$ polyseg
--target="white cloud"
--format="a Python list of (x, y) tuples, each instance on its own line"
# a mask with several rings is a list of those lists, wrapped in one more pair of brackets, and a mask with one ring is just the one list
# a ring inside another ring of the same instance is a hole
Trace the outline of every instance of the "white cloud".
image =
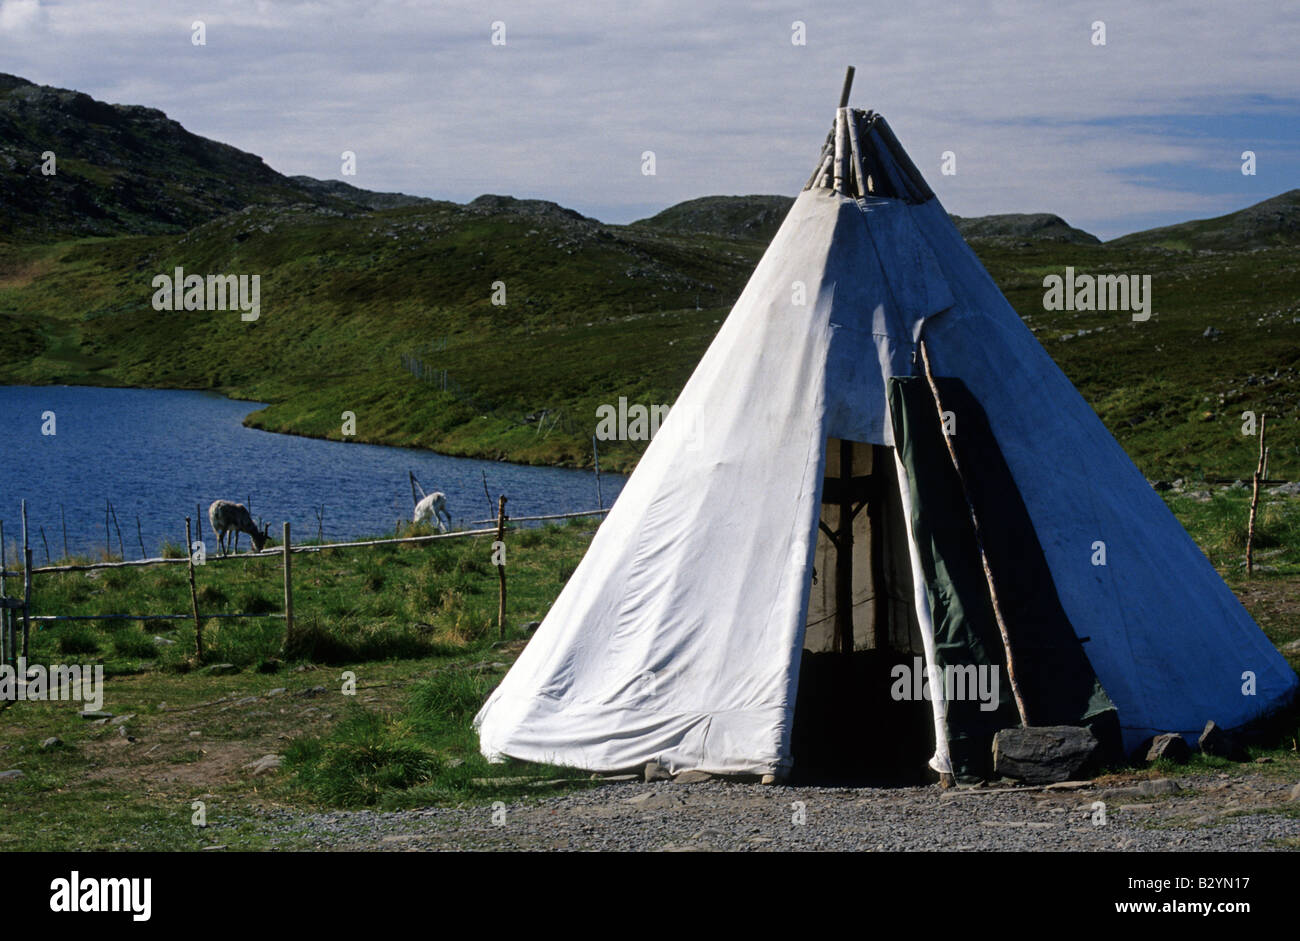
[(21, 33), (35, 26), (41, 18), (43, 11), (39, 0), (0, 0), (0, 33)]
[[(1211, 134), (1215, 119), (1265, 95), (1294, 102), (1300, 85), (1300, 18), (1278, 16), (1261, 6), (1158, 0), (1138, 6), (1111, 0), (1046, 4), (1022, 0), (970, 5), (930, 0), (865, 8), (856, 0), (815, 4), (660, 0), (602, 8), (561, 3), (381, 0), (359, 7), (350, 0), (287, 2), (236, 0), (185, 10), (156, 0), (66, 0), (43, 10), (49, 26), (2, 50), (5, 70), (114, 101), (158, 106), (193, 131), (257, 153), (282, 172), (336, 177), (342, 149), (358, 153), (357, 185), (459, 199), (490, 191), (543, 196), (621, 222), (654, 205), (711, 193), (794, 192), (807, 176), (832, 114), (845, 64), (858, 66), (853, 103), (884, 112), (950, 209), (968, 215), (999, 211), (1055, 211), (1074, 222), (1122, 231), (1121, 220), (1153, 213), (1226, 211), (1213, 197), (1156, 185), (1133, 169), (1162, 164), (1202, 166), (1230, 142), (1210, 137), (1180, 138), (1140, 130), (1149, 119), (1204, 115)], [(958, 150), (959, 176), (938, 177), (938, 153)], [(658, 176), (640, 175), (640, 154), (649, 148), (658, 156)], [(807, 47), (792, 46), (790, 24), (798, 18), (807, 24)], [(490, 23), (506, 22), (507, 46), (490, 45)], [(190, 23), (205, 21), (208, 45), (191, 46)], [(1107, 22), (1107, 46), (1091, 45), (1091, 22)], [(35, 5), (4, 0), (2, 17)]]

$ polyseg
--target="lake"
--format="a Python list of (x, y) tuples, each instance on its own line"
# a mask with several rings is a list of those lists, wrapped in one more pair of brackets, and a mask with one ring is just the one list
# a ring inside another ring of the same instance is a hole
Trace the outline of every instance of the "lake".
[[(323, 535), (330, 542), (390, 532), (399, 518), (410, 520), (412, 509), (408, 469), (428, 492), (443, 490), (456, 528), (494, 515), (497, 494), (508, 496), (507, 513), (516, 517), (588, 510), (597, 507), (596, 482), (591, 472), (448, 457), (422, 450), (330, 441), (270, 433), (242, 426), (243, 417), (263, 406), (197, 391), (52, 387), (0, 386), (0, 514), (10, 548), (21, 539), (20, 499), (27, 499), (34, 564), (44, 564), (43, 526), (52, 559), (63, 555), (62, 504), (70, 552), (100, 554), (105, 546), (105, 502), (112, 501), (128, 559), (141, 556), (137, 517), (147, 555), (157, 556), (164, 541), (184, 544), (184, 518), (202, 508), (205, 537), (212, 551), (206, 508), (216, 498), (248, 503), (255, 518), (261, 514), (278, 542), (282, 521), (290, 521), (295, 541), (316, 538), (319, 526), (316, 512), (324, 504)], [(601, 474), (601, 491), (606, 508), (622, 488), (624, 476)], [(55, 412), (56, 435), (41, 433), (44, 411)], [(109, 521), (113, 553), (118, 551), (117, 529)], [(484, 492), (483, 473), (492, 496), (491, 513)]]

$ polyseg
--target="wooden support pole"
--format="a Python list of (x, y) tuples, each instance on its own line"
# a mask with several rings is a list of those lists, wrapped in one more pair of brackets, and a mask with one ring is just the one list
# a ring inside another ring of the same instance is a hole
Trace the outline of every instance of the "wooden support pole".
[(195, 519), (196, 525), (196, 532), (197, 540), (201, 542), (203, 541), (203, 524), (202, 526), (203, 515), (201, 511), (201, 504), (196, 502), (196, 515)]
[(47, 565), (52, 564), (48, 545), (48, 541), (44, 532), (43, 526), (39, 526), (39, 530), (42, 540), (46, 557)]
[(860, 144), (858, 132), (858, 120), (852, 110), (846, 110), (849, 142), (849, 159), (851, 176), (855, 183), (854, 192), (860, 198), (864, 198), (869, 195), (870, 189)]
[(847, 110), (842, 108), (836, 112), (835, 129), (835, 143), (832, 181), (835, 192), (844, 193), (845, 179), (849, 157), (849, 146), (847, 130)]
[(852, 479), (853, 475), (853, 441), (841, 439), (839, 447), (839, 476), (840, 492), (836, 546), (836, 571), (835, 594), (836, 600), (835, 627), (836, 649), (842, 653), (853, 653), (854, 637), (852, 587), (854, 546), (853, 531)]
[(1001, 635), (1007, 666), (1008, 679), (1018, 711), (1022, 726), (1028, 727), (1030, 723), (1015, 671), (1013, 654), (1008, 629), (1004, 619), (993, 576), (984, 545), (981, 528), (951, 437), (943, 432), (944, 411), (939, 390), (933, 375), (925, 341), (919, 343), (925, 375), (931, 390), (943, 438), (965, 499), (982, 565), (995, 618)]
[(185, 548), (187, 560), (188, 580), (192, 606), (192, 614), (196, 632), (196, 653), (197, 663), (201, 664), (203, 659), (202, 636), (202, 627), (197, 602), (197, 592), (193, 556), (191, 518), (185, 517), (186, 535)]
[(839, 108), (844, 108), (848, 106), (850, 94), (855, 72), (854, 66), (848, 66), (846, 72), (839, 103)]
[(283, 575), (284, 601), (286, 625), (286, 637), (293, 630), (293, 610), (291, 568), (291, 544), (290, 523), (286, 520), (283, 524)]
[(1261, 414), (1259, 429), (1259, 456), (1256, 470), (1253, 476), (1253, 489), (1249, 517), (1246, 547), (1246, 569), (1248, 575), (1253, 574), (1253, 543), (1261, 483), (1263, 479), (1266, 456), (1265, 438), (1266, 426), (1266, 415)]
[(499, 605), (498, 612), (499, 638), (504, 641), (506, 631), (505, 622), (505, 614), (507, 593), (504, 548), (505, 523), (506, 519), (505, 510), (507, 499), (504, 495), (500, 495), (498, 503), (498, 508), (496, 541), (501, 544), (502, 558), (497, 568), (499, 583)]
[(884, 482), (887, 466), (892, 470), (893, 462), (888, 448), (881, 445), (872, 445), (872, 463), (870, 487), (866, 508), (870, 525), (870, 559), (872, 575), (872, 597), (871, 601), (873, 649), (884, 650), (888, 648), (890, 636), (889, 627), (890, 610), (888, 606), (890, 599), (886, 591), (884, 559), (886, 554), (884, 518), (885, 504), (885, 491)]

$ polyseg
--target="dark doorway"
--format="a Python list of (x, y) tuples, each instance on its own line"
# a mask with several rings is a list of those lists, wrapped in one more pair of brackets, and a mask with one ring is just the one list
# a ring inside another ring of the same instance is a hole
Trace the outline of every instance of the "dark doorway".
[(935, 746), (930, 702), (893, 698), (896, 666), (912, 671), (922, 648), (915, 610), (905, 524), (893, 450), (883, 445), (829, 438), (827, 444), (814, 578), (809, 587), (809, 604), (792, 735), (792, 782), (835, 786), (919, 784), (932, 779), (927, 764)]

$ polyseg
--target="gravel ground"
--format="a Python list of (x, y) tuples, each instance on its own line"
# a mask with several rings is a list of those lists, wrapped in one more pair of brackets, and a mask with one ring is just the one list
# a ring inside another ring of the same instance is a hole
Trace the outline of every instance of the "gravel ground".
[[(942, 790), (938, 786), (882, 789), (798, 788), (712, 781), (695, 784), (622, 782), (525, 804), (501, 804), (495, 815), (492, 807), (442, 808), (386, 813), (366, 811), (315, 814), (277, 810), (262, 814), (259, 824), (273, 831), (281, 845), (341, 850), (526, 850), (703, 851), (874, 850), (1202, 851), (1300, 849), (1300, 785), (1258, 774), (1166, 779), (1139, 792), (1138, 781), (1109, 787), (1072, 786), (1067, 789), (998, 788)], [(1094, 823), (1096, 801), (1105, 803), (1105, 823)]]

